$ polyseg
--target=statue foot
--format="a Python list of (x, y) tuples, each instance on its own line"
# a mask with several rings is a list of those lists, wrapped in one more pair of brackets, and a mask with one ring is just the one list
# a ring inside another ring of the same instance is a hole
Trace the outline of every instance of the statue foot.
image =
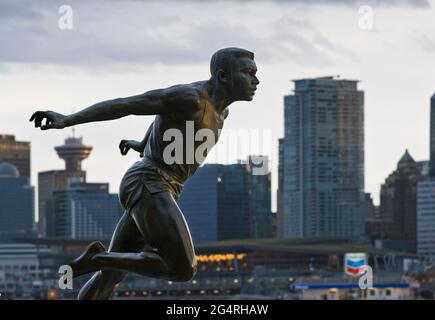
[(84, 253), (70, 263), (70, 265), (73, 271), (73, 278), (78, 277), (85, 274), (95, 271), (95, 263), (93, 259), (96, 254), (106, 251), (103, 244), (97, 241), (90, 244)]

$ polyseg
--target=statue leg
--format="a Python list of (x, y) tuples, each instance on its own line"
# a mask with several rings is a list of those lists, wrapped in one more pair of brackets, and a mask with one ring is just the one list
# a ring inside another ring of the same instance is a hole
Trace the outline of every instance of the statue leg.
[[(117, 225), (112, 238), (108, 252), (138, 252), (142, 251), (145, 245), (143, 238), (131, 216), (126, 211)], [(96, 272), (93, 276), (81, 289), (78, 295), (78, 300), (101, 299), (109, 299), (113, 294), (116, 286), (124, 278), (127, 273), (122, 271), (108, 270), (100, 271), (102, 270)]]
[(91, 260), (90, 267), (91, 271), (102, 270), (116, 270), (126, 272), (131, 272), (146, 276), (177, 281), (188, 281), (193, 277), (196, 271), (196, 260), (193, 246), (189, 230), (183, 215), (176, 202), (170, 192), (162, 192), (152, 195), (146, 192), (141, 199), (132, 209), (130, 213), (136, 223), (136, 225), (145, 241), (148, 244), (155, 249), (143, 251), (139, 253), (128, 252), (130, 253), (106, 252), (96, 253)]

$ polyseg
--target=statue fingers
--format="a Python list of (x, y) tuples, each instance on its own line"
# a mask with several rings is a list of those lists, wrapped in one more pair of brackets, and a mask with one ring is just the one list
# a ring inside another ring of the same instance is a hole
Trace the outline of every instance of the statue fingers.
[(55, 128), (59, 128), (54, 124), (46, 124), (48, 125), (43, 125), (41, 126), (41, 130), (46, 130)]
[(41, 111), (37, 111), (33, 113), (29, 120), (31, 122), (35, 119), (40, 112)]
[(37, 112), (36, 114), (35, 112), (34, 123), (35, 127), (41, 127), (42, 120), (44, 119), (44, 113), (42, 112)]
[(121, 140), (119, 146), (119, 148), (122, 148), (127, 142), (127, 140)]
[(122, 155), (126, 155), (128, 152), (130, 148), (129, 146), (123, 146), (121, 149), (121, 153)]

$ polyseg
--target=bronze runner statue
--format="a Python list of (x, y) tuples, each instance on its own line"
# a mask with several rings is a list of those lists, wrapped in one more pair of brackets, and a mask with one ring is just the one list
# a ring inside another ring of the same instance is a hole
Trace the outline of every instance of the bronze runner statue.
[(199, 148), (201, 141), (185, 141), (180, 154), (175, 155), (178, 161), (168, 161), (168, 154), (164, 150), (171, 143), (165, 136), (165, 132), (172, 129), (180, 130), (185, 137), (188, 123), (192, 123), (195, 134), (202, 129), (211, 130), (215, 138), (212, 145), (216, 143), (228, 112), (227, 106), (236, 101), (251, 101), (259, 82), (256, 76), (257, 70), (253, 53), (239, 48), (226, 48), (218, 51), (212, 56), (210, 65), (211, 75), (210, 80), (172, 86), (168, 88), (149, 91), (135, 96), (110, 100), (95, 104), (81, 111), (67, 116), (51, 111), (36, 111), (29, 120), (42, 130), (58, 129), (90, 122), (112, 120), (131, 115), (157, 115), (142, 141), (122, 140), (119, 146), (123, 156), (131, 149), (140, 152), (142, 159), (133, 164), (125, 174), (121, 182), (119, 192), (120, 202), (125, 211), (116, 228), (107, 251), (101, 242), (91, 243), (85, 252), (71, 263), (74, 277), (94, 272), (93, 277), (80, 289), (78, 299), (110, 299), (117, 284), (130, 272), (146, 276), (176, 281), (189, 281), (195, 275), (197, 266), (194, 249), (189, 230), (183, 215), (177, 203), (184, 182), (191, 177), (200, 165), (203, 160), (185, 159)]

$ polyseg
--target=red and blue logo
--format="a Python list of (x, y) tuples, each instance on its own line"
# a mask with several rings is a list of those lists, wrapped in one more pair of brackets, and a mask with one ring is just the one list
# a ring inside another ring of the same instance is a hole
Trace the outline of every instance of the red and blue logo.
[(367, 255), (364, 253), (346, 253), (344, 259), (344, 265), (345, 273), (352, 276), (358, 276), (364, 273), (364, 268), (367, 264)]

